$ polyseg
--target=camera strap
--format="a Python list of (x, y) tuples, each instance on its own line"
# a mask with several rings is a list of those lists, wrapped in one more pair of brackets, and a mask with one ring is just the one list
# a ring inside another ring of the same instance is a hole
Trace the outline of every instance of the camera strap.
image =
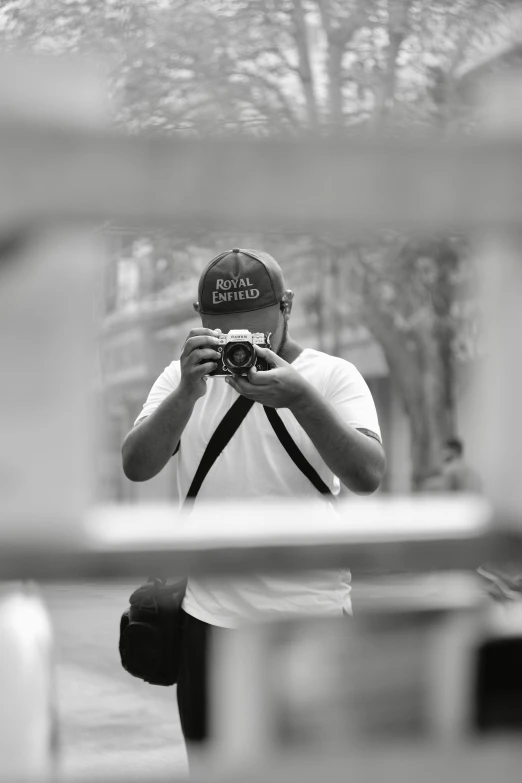
[(194, 499), (197, 495), (205, 478), (218, 457), (230, 441), (244, 419), (255, 402), (243, 396), (239, 396), (220, 422), (207, 445), (204, 453), (193, 479), (182, 507), (187, 506), (189, 501)]
[(290, 435), (278, 413), (274, 408), (263, 406), (268, 419), (274, 431), (280, 442), (294, 463), (309, 480), (318, 491), (330, 501), (335, 502), (336, 498), (314, 468), (302, 453)]

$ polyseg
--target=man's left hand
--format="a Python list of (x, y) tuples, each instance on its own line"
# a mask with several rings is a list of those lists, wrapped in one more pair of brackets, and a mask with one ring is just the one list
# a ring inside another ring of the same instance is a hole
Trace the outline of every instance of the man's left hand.
[(257, 371), (255, 367), (250, 369), (247, 376), (232, 375), (226, 378), (227, 383), (241, 395), (267, 406), (277, 408), (291, 408), (304, 398), (310, 385), (291, 365), (269, 349), (255, 346), (258, 355), (266, 360), (271, 369), (264, 371)]

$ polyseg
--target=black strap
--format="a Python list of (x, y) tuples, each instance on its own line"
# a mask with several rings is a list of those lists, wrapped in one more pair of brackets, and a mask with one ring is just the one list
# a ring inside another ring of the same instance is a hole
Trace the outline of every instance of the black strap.
[(194, 499), (197, 495), (206, 476), (217, 458), (232, 438), (254, 403), (254, 401), (242, 396), (240, 396), (225, 415), (216, 429), (208, 443), (195, 475), (189, 489), (183, 505), (187, 505), (187, 501)]
[(297, 446), (288, 432), (283, 422), (274, 408), (263, 406), (266, 414), (279, 440), (286, 451), (295, 464), (321, 494), (329, 496), (329, 500), (336, 500), (334, 495), (319, 475), (315, 469), (304, 456)]

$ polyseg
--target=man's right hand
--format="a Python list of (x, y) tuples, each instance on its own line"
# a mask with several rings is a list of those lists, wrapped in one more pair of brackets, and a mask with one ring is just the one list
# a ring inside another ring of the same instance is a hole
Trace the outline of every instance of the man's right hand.
[(217, 367), (217, 363), (221, 356), (217, 348), (219, 342), (217, 336), (220, 331), (199, 327), (191, 330), (185, 343), (180, 357), (181, 373), (180, 389), (195, 401), (206, 393), (206, 382), (204, 378)]

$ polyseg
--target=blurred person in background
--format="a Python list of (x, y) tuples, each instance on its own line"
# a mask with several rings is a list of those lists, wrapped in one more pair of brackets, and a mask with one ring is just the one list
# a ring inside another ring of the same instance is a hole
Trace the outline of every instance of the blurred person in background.
[[(255, 403), (205, 478), (197, 500), (248, 501), (254, 503), (268, 499), (305, 501), (320, 523), (323, 515), (336, 514), (333, 506), (298, 468), (278, 440), (263, 406), (276, 409), (292, 439), (334, 496), (339, 493), (341, 482), (354, 494), (371, 494), (379, 487), (386, 464), (376, 410), (369, 388), (355, 366), (343, 359), (297, 345), (288, 332), (294, 294), (286, 288), (279, 264), (266, 251), (235, 249), (215, 256), (201, 275), (195, 307), (203, 325), (190, 331), (178, 360), (172, 362), (157, 379), (122, 449), (124, 472), (129, 479), (143, 482), (157, 475), (177, 452), (175, 468), (181, 498), (185, 498), (206, 447), (217, 426), (241, 394)], [(257, 574), (223, 580), (190, 576), (183, 604), (183, 637), (177, 693), (181, 724), (188, 749), (207, 738), (207, 663), (209, 636), (213, 627), (233, 629), (244, 623), (275, 616), (340, 616), (351, 613), (349, 572), (314, 571), (285, 577)], [(256, 346), (257, 355), (267, 360), (268, 370), (249, 369), (248, 375), (209, 377), (221, 360), (217, 338), (235, 328), (270, 336), (271, 349)], [(228, 524), (226, 515), (215, 518), (216, 525)]]
[(444, 475), (440, 467), (433, 470), (427, 475), (425, 477), (421, 485), (421, 490), (423, 493), (430, 494), (444, 492), (446, 483)]
[(463, 492), (480, 493), (482, 489), (481, 481), (476, 471), (468, 465), (464, 457), (464, 445), (461, 439), (454, 437), (446, 440), (443, 458), (442, 479), (443, 477), (443, 491), (450, 492)]

